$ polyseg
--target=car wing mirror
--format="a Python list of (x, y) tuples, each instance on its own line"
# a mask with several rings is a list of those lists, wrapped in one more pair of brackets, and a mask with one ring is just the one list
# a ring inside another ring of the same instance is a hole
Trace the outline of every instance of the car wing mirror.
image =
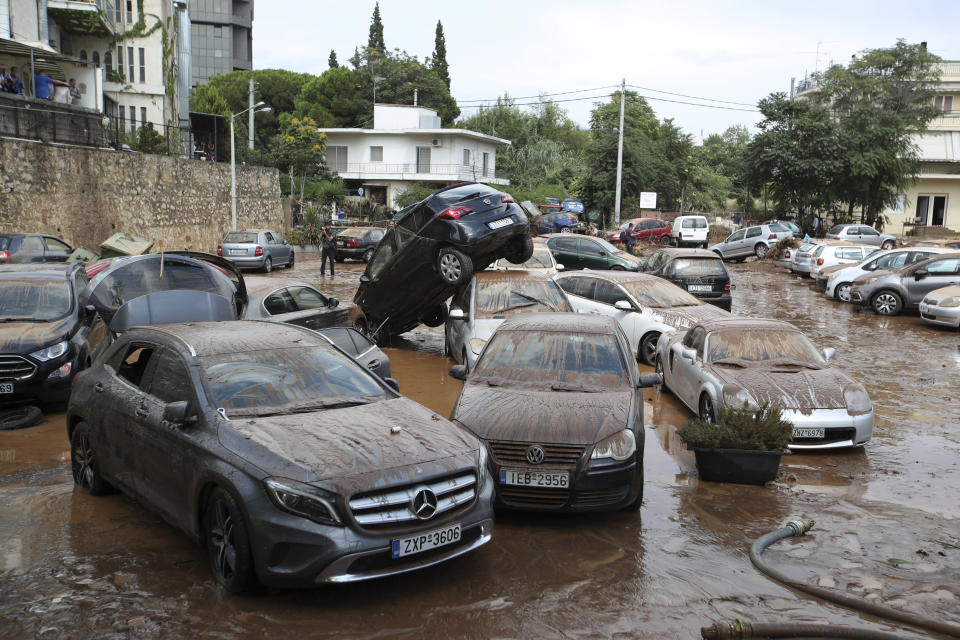
[(329, 298), (328, 299), (328, 303), (331, 308), (333, 308), (339, 306), (339, 300), (336, 298), (331, 298), (333, 297)]
[(697, 353), (695, 349), (687, 347), (682, 347), (680, 354), (683, 359), (688, 360), (692, 362), (696, 360)]
[(466, 315), (463, 310), (457, 307), (453, 307), (448, 314), (448, 319), (461, 320), (466, 320)]
[(619, 300), (615, 302), (614, 307), (619, 310), (624, 311), (634, 311), (634, 307), (629, 301), (625, 300)]
[(163, 409), (163, 420), (172, 425), (182, 425), (188, 420), (186, 416), (189, 404), (187, 401), (175, 401), (165, 405)]
[(564, 270), (565, 268), (563, 264), (558, 263), (557, 265), (556, 263), (556, 270), (559, 272)]
[(467, 367), (464, 365), (456, 365), (450, 368), (449, 373), (450, 377), (463, 381), (465, 381), (467, 377)]
[(836, 349), (830, 347), (826, 347), (822, 351), (824, 359), (828, 361), (833, 358), (836, 352)]
[(397, 380), (391, 377), (389, 377), (384, 379), (387, 385), (395, 392), (399, 393), (399, 384)]
[(663, 384), (663, 377), (662, 373), (649, 374), (641, 375), (637, 386), (639, 388), (648, 388), (657, 386)]
[(925, 269), (918, 269), (913, 273), (915, 280), (920, 280), (924, 278), (928, 275), (929, 272)]
[(360, 276), (360, 282), (363, 283), (369, 283), (370, 281), (370, 277), (365, 274), (364, 274)]

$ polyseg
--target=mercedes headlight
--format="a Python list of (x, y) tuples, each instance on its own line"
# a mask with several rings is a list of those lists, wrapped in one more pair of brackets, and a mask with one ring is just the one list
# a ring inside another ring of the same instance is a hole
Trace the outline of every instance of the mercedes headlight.
[(846, 403), (847, 411), (851, 413), (865, 413), (872, 410), (872, 403), (866, 391), (861, 386), (857, 386), (844, 389), (844, 398)]
[(743, 389), (740, 389), (735, 392), (731, 390), (724, 389), (724, 401), (725, 405), (735, 409), (746, 408), (756, 412), (760, 409), (759, 405), (750, 393)]
[(960, 296), (953, 296), (944, 299), (940, 302), (938, 306), (943, 307), (956, 307), (960, 306)]
[(610, 458), (617, 461), (623, 461), (633, 456), (637, 449), (635, 434), (629, 429), (625, 429), (604, 439), (595, 445), (590, 459), (597, 459)]
[(62, 341), (51, 346), (41, 349), (30, 354), (30, 356), (40, 361), (45, 362), (59, 357), (66, 353), (69, 347), (69, 343), (66, 341)]
[(477, 485), (477, 495), (483, 490), (487, 477), (489, 473), (487, 469), (488, 454), (486, 444), (481, 442), (478, 450), (477, 459), (478, 478)]
[(268, 478), (264, 481), (269, 496), (275, 505), (282, 510), (297, 516), (305, 518), (321, 524), (340, 525), (341, 521), (330, 499), (322, 494), (319, 489), (294, 481), (282, 478)]
[(486, 343), (486, 340), (479, 338), (474, 338), (469, 341), (469, 345), (472, 351), (475, 355), (479, 355), (483, 349)]

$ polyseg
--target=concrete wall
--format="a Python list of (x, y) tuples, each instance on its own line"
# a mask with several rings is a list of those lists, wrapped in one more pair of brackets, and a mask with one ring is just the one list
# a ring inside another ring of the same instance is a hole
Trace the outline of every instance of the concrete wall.
[[(58, 146), (17, 140), (0, 139), (0, 232), (41, 232), (57, 235), (73, 245), (94, 249), (111, 234), (120, 231), (154, 240), (156, 249), (171, 250), (187, 249), (214, 252), (222, 235), (231, 226), (230, 169), (229, 164), (211, 163), (180, 158)], [(238, 228), (271, 228), (283, 232), (284, 224), (277, 169), (237, 166)]]
[[(906, 224), (912, 222), (918, 213), (917, 209), (918, 197), (924, 195), (932, 197), (941, 196), (945, 198), (945, 217), (942, 227), (946, 230), (960, 232), (960, 174), (949, 175), (945, 174), (924, 174), (917, 182), (910, 187), (905, 195), (903, 213), (887, 210), (888, 221), (883, 230), (888, 233), (899, 235), (914, 229), (914, 225)], [(932, 225), (931, 215), (928, 211), (927, 220), (927, 225)]]

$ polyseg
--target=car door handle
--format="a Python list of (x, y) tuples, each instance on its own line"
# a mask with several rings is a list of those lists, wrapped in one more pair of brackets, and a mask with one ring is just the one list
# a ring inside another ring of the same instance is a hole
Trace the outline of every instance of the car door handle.
[(101, 382), (97, 382), (94, 386), (94, 391), (97, 393), (102, 393), (106, 390), (104, 386)]
[(373, 369), (378, 368), (380, 364), (379, 360), (376, 359), (371, 361), (367, 364), (368, 369)]
[(148, 415), (148, 411), (146, 407), (140, 406), (142, 407), (138, 407), (135, 411), (135, 415), (139, 416), (140, 417), (144, 417)]

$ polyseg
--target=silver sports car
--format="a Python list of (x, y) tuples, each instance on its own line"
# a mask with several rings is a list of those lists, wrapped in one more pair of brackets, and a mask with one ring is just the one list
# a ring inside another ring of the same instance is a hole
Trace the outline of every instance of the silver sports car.
[(663, 374), (664, 385), (678, 398), (705, 421), (714, 422), (718, 408), (724, 406), (746, 406), (757, 409), (764, 404), (781, 408), (784, 418), (793, 424), (793, 440), (789, 447), (795, 450), (826, 449), (861, 446), (871, 438), (874, 420), (872, 403), (863, 386), (829, 363), (834, 349), (817, 350), (801, 331), (787, 322), (762, 319), (730, 318), (702, 322), (685, 332), (664, 333), (658, 343), (657, 371)]

